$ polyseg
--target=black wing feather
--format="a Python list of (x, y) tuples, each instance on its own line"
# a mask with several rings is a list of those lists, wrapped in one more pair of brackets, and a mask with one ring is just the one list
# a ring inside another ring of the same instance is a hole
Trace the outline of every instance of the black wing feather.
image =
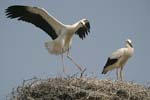
[(115, 64), (118, 60), (119, 59), (111, 59), (109, 57), (104, 67), (105, 68), (108, 66)]
[[(55, 31), (52, 27), (46, 20), (47, 19), (45, 19), (37, 12), (42, 9), (40, 9), (36, 7), (23, 6), (19, 5), (14, 5), (16, 6), (11, 6), (6, 9), (6, 15), (7, 17), (12, 19), (14, 18), (18, 18), (18, 20), (20, 20), (31, 23), (40, 28), (48, 34), (52, 39), (56, 39), (58, 37), (56, 33), (55, 32)], [(35, 12), (34, 12), (28, 9), (35, 9)]]
[(81, 39), (85, 38), (85, 34), (87, 34), (87, 30), (83, 27), (79, 28), (76, 32), (76, 34), (78, 34)]
[(90, 24), (88, 20), (83, 21), (85, 22), (85, 26), (87, 27), (87, 31), (90, 32)]
[(86, 34), (87, 36), (90, 31), (90, 24), (88, 20), (84, 20), (85, 24), (85, 27), (84, 25), (78, 29), (75, 33), (78, 35), (80, 35), (78, 36), (82, 39), (86, 37)]
[(112, 59), (108, 58), (106, 63), (103, 69), (102, 74), (105, 74), (109, 71), (107, 70), (106, 70), (108, 66), (109, 68), (109, 66), (114, 64), (119, 60), (117, 59)]

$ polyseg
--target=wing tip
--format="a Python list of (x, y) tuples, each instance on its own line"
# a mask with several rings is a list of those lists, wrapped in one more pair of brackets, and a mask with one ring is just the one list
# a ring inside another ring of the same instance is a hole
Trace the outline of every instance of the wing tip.
[(26, 9), (27, 6), (19, 5), (13, 5), (8, 7), (5, 9), (5, 16), (6, 14), (7, 18), (11, 18), (10, 19), (23, 17), (23, 11), (20, 11)]

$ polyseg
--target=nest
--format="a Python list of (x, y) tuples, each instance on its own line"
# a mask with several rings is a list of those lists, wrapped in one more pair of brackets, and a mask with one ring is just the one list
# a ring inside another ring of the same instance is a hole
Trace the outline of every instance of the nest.
[(35, 78), (28, 80), (24, 81), (22, 85), (15, 89), (14, 88), (9, 98), (9, 100), (150, 100), (150, 88), (131, 82), (125, 82), (113, 80), (106, 79), (102, 80), (99, 80), (95, 78), (89, 78), (85, 77), (80, 78), (74, 77), (69, 77), (65, 78), (61, 77), (55, 77), (57, 78), (41, 79)]

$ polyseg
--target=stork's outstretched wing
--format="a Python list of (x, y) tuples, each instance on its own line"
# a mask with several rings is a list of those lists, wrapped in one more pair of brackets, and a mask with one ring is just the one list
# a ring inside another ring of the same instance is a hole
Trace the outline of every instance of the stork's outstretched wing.
[(48, 34), (52, 39), (56, 39), (58, 36), (59, 35), (58, 32), (63, 26), (63, 24), (57, 20), (52, 16), (48, 14), (46, 10), (36, 7), (25, 6), (17, 5), (13, 5), (15, 6), (11, 6), (6, 9), (6, 16), (9, 18), (18, 18), (18, 20), (20, 20), (31, 23), (40, 28)]

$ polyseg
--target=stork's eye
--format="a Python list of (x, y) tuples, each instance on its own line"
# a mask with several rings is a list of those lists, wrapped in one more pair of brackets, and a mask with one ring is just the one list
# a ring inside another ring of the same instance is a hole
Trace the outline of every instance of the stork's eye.
[(80, 25), (84, 26), (83, 22), (80, 22)]

